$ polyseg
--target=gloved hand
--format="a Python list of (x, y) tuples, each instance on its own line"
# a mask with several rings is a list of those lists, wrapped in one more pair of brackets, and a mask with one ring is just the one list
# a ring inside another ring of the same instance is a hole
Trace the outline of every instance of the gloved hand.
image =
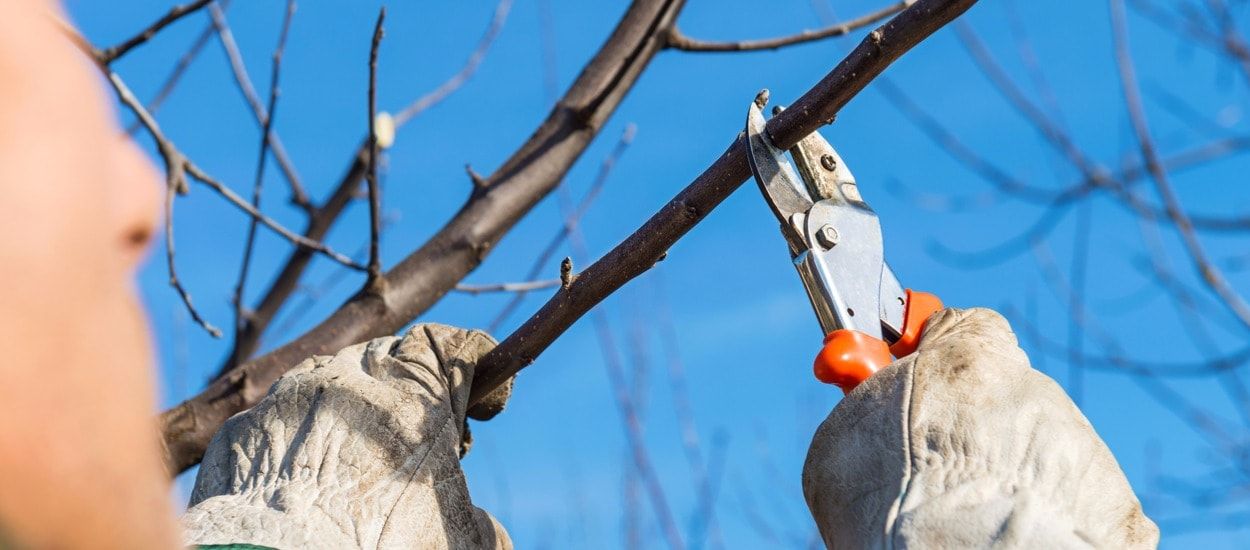
[[(333, 356), (311, 357), (281, 378), (258, 405), (231, 418), (210, 443), (201, 465), (184, 523), (186, 541), (191, 544), (251, 544), (284, 549), (325, 548), (513, 548), (508, 535), (493, 517), (472, 505), (458, 458), (467, 439), (466, 408), (476, 361), (497, 343), (485, 333), (432, 324), (417, 325), (402, 337), (385, 337), (345, 348)], [(510, 382), (471, 411), (475, 419), (500, 411), (510, 392)]]
[(845, 397), (816, 431), (802, 475), (805, 497), (828, 548), (1138, 548), (1158, 545), (1158, 528), (1146, 516), (1112, 454), (1058, 384), (1032, 368), (1005, 320), (994, 311), (945, 309), (929, 318), (918, 351), (877, 373)]

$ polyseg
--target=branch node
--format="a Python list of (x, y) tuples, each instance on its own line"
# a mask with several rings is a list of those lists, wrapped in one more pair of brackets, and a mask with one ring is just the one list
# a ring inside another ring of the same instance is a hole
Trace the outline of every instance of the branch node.
[(573, 260), (569, 257), (565, 257), (561, 263), (560, 270), (561, 289), (568, 290), (572, 284), (576, 281), (578, 275), (573, 272)]
[(770, 91), (766, 88), (759, 91), (754, 98), (754, 102), (758, 108), (762, 109), (768, 104), (770, 97)]
[(474, 187), (476, 191), (481, 190), (485, 190), (488, 186), (487, 180), (480, 174), (474, 170), (470, 164), (465, 164), (465, 171)]
[(883, 40), (884, 36), (880, 29), (875, 29), (869, 33), (867, 39), (880, 51), (880, 45)]

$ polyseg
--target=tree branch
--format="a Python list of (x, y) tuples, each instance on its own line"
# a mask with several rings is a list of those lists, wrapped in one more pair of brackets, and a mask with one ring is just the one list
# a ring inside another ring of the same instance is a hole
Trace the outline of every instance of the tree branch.
[(474, 295), (478, 294), (504, 292), (525, 293), (536, 290), (541, 290), (553, 288), (561, 286), (561, 279), (553, 279), (537, 280), (521, 282), (509, 282), (489, 284), (466, 284), (462, 283), (455, 286), (455, 291)]
[[(280, 88), (281, 63), (292, 20), (296, 9), (295, 0), (288, 0), (277, 45), (272, 56), (272, 63), (270, 89), (266, 113), (261, 130), (261, 141), (255, 173), (251, 206), (259, 211), (262, 194), (265, 170), (271, 144), (272, 130)], [(258, 223), (253, 217), (249, 224), (238, 277), (232, 299), (235, 315), (235, 337), (242, 333), (247, 324), (247, 315), (244, 299), (244, 292), (251, 264)]]
[(675, 26), (669, 33), (665, 47), (688, 52), (732, 52), (770, 50), (821, 40), (827, 38), (842, 36), (864, 27), (877, 23), (913, 4), (917, 0), (906, 0), (846, 22), (834, 24), (818, 30), (809, 30), (793, 35), (768, 39), (737, 41), (707, 41), (691, 38), (685, 35)]
[(468, 59), (462, 69), (434, 90), (419, 98), (394, 116), (396, 128), (402, 126), (416, 116), (444, 100), (458, 89), (474, 75), (506, 22), (513, 0), (500, 0), (496, 6), (491, 22)]
[[(298, 286), (303, 273), (312, 259), (312, 254), (303, 248), (292, 251), (286, 262), (253, 312), (247, 330), (234, 342), (235, 349), (229, 357), (239, 357), (240, 361), (251, 356), (268, 326)], [(312, 240), (320, 240), (325, 237), (347, 205), (351, 202), (364, 179), (368, 168), (368, 142), (366, 137), (353, 154), (346, 172), (325, 202), (312, 210), (303, 236)], [(474, 73), (505, 21), (512, 0), (500, 0), (487, 29), (474, 52), (461, 70), (433, 91), (414, 101), (400, 114), (411, 113), (404, 119), (394, 119), (397, 129), (413, 117), (446, 98)], [(219, 377), (236, 366), (239, 362), (227, 359), (218, 372)]]
[[(212, 188), (216, 193), (241, 210), (298, 247), (320, 253), (344, 266), (363, 271), (364, 267), (320, 241), (302, 236), (293, 232), (257, 210), (228, 187), (210, 175), (183, 155), (161, 131), (155, 120), (147, 111), (120, 77), (103, 64), (99, 66), (117, 95), (120, 102), (135, 114), (156, 143), (158, 151), (164, 159), (167, 167), (167, 176), (177, 178), (179, 193), (186, 193), (186, 175)], [(88, 48), (87, 53), (92, 56), (92, 51)], [(87, 48), (91, 47), (78, 39)]]
[(487, 179), (487, 187), (471, 195), (465, 206), (425, 244), (386, 273), (388, 284), (381, 294), (359, 293), (324, 321), (297, 339), (261, 357), (240, 365), (215, 381), (201, 393), (160, 416), (169, 469), (177, 473), (198, 462), (213, 434), (229, 416), (256, 403), (283, 372), (310, 355), (332, 352), (343, 347), (398, 330), (437, 301), (483, 260), (495, 243), (565, 176), (657, 52), (663, 48), (665, 34), (684, 4), (684, 0), (635, 0), (603, 47), (595, 55), (545, 121), (511, 157)]
[(262, 128), (269, 128), (269, 146), (291, 189), (291, 202), (311, 214), (312, 206), (301, 180), (280, 138), (267, 122), (272, 111), (263, 104), (249, 76), (224, 11), (227, 2), (213, 2), (208, 6), (211, 19), (211, 27), (216, 33), (229, 62), (232, 75), (237, 87), (252, 111), (256, 121)]
[(146, 42), (166, 27), (185, 16), (202, 8), (213, 0), (197, 0), (187, 4), (176, 6), (159, 19), (138, 34), (117, 45), (95, 52), (97, 60), (102, 64), (106, 65), (126, 54), (132, 49)]
[(1206, 285), (1214, 292), (1243, 325), (1250, 328), (1250, 305), (1229, 283), (1219, 268), (1211, 262), (1193, 227), (1193, 223), (1182, 207), (1159, 157), (1151, 135), (1141, 99), (1128, 43), (1128, 31), (1123, 0), (1110, 0), (1114, 43), (1117, 63), (1126, 105), (1143, 160), (1163, 204), (1167, 215), (1180, 235), (1197, 272)]
[[(594, 181), (574, 211), (565, 217), (560, 229), (535, 259), (525, 278), (536, 279), (548, 265), (554, 254), (576, 228), (582, 218), (599, 195), (606, 183), (610, 174), (622, 155), (632, 142), (637, 127), (631, 122), (626, 127), (615, 147), (603, 161)], [(487, 329), (493, 334), (523, 301), (526, 293), (522, 290), (514, 296), (495, 317)]]
[[(751, 175), (743, 153), (744, 141), (741, 134), (714, 163), (632, 235), (583, 272), (566, 290), (558, 293), (533, 316), (479, 362), (470, 402), (476, 401), (534, 361), (547, 346), (597, 303), (635, 277), (648, 270), (678, 240)], [(810, 133), (833, 120), (838, 111), (897, 58), (972, 6), (976, 0), (920, 0), (879, 29), (873, 31), (836, 67), (792, 106), (769, 120), (767, 130), (774, 143), (783, 148), (788, 148)]]
[[(214, 28), (211, 21), (202, 31), (185, 53), (181, 56), (169, 73), (156, 94), (146, 105), (148, 112), (155, 115), (174, 90), (193, 61), (198, 57), (214, 34)], [(135, 121), (126, 130), (127, 134), (133, 136), (142, 126), (141, 122)], [(224, 11), (229, 4), (229, 0), (221, 0), (215, 5), (219, 4)]]
[(378, 52), (384, 32), (383, 27), (387, 9), (382, 7), (377, 18), (371, 44), (368, 67), (369, 75), (367, 99), (369, 162), (367, 175), (370, 225), (369, 258), (367, 271), (368, 277), (364, 288), (374, 293), (379, 290), (382, 283), (379, 251), (380, 217), (380, 193), (377, 174), (377, 157), (379, 153), (379, 145), (376, 125), (377, 121), (376, 96), (376, 81)]

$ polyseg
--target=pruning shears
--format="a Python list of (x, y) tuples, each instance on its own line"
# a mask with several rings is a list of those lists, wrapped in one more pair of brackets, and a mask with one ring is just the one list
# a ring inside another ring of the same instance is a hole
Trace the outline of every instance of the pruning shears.
[(793, 261), (825, 336), (824, 345), (814, 362), (814, 373), (820, 381), (836, 385), (847, 393), (891, 362), (891, 355), (901, 358), (915, 352), (927, 317), (944, 306), (934, 294), (904, 289), (884, 259), (882, 232), (877, 215), (862, 198), (854, 177), (833, 147), (816, 131), (790, 149), (798, 173), (786, 157), (786, 151), (776, 147), (767, 132), (761, 102), (752, 102), (747, 120), (746, 131), (751, 169), (765, 199), (779, 221)]

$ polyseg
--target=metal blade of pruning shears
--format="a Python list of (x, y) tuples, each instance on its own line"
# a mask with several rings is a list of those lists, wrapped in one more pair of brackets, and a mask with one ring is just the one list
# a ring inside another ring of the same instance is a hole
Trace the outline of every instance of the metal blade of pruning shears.
[(900, 357), (914, 351), (924, 321), (942, 305), (933, 295), (905, 290), (885, 262), (881, 230), (877, 215), (862, 198), (856, 180), (840, 156), (818, 132), (801, 139), (791, 150), (798, 173), (785, 154), (770, 138), (761, 105), (753, 102), (749, 110), (746, 128), (749, 165), (767, 203), (778, 220), (793, 261), (826, 339), (815, 366), (818, 379), (839, 385), (847, 391), (889, 363), (891, 353)]

